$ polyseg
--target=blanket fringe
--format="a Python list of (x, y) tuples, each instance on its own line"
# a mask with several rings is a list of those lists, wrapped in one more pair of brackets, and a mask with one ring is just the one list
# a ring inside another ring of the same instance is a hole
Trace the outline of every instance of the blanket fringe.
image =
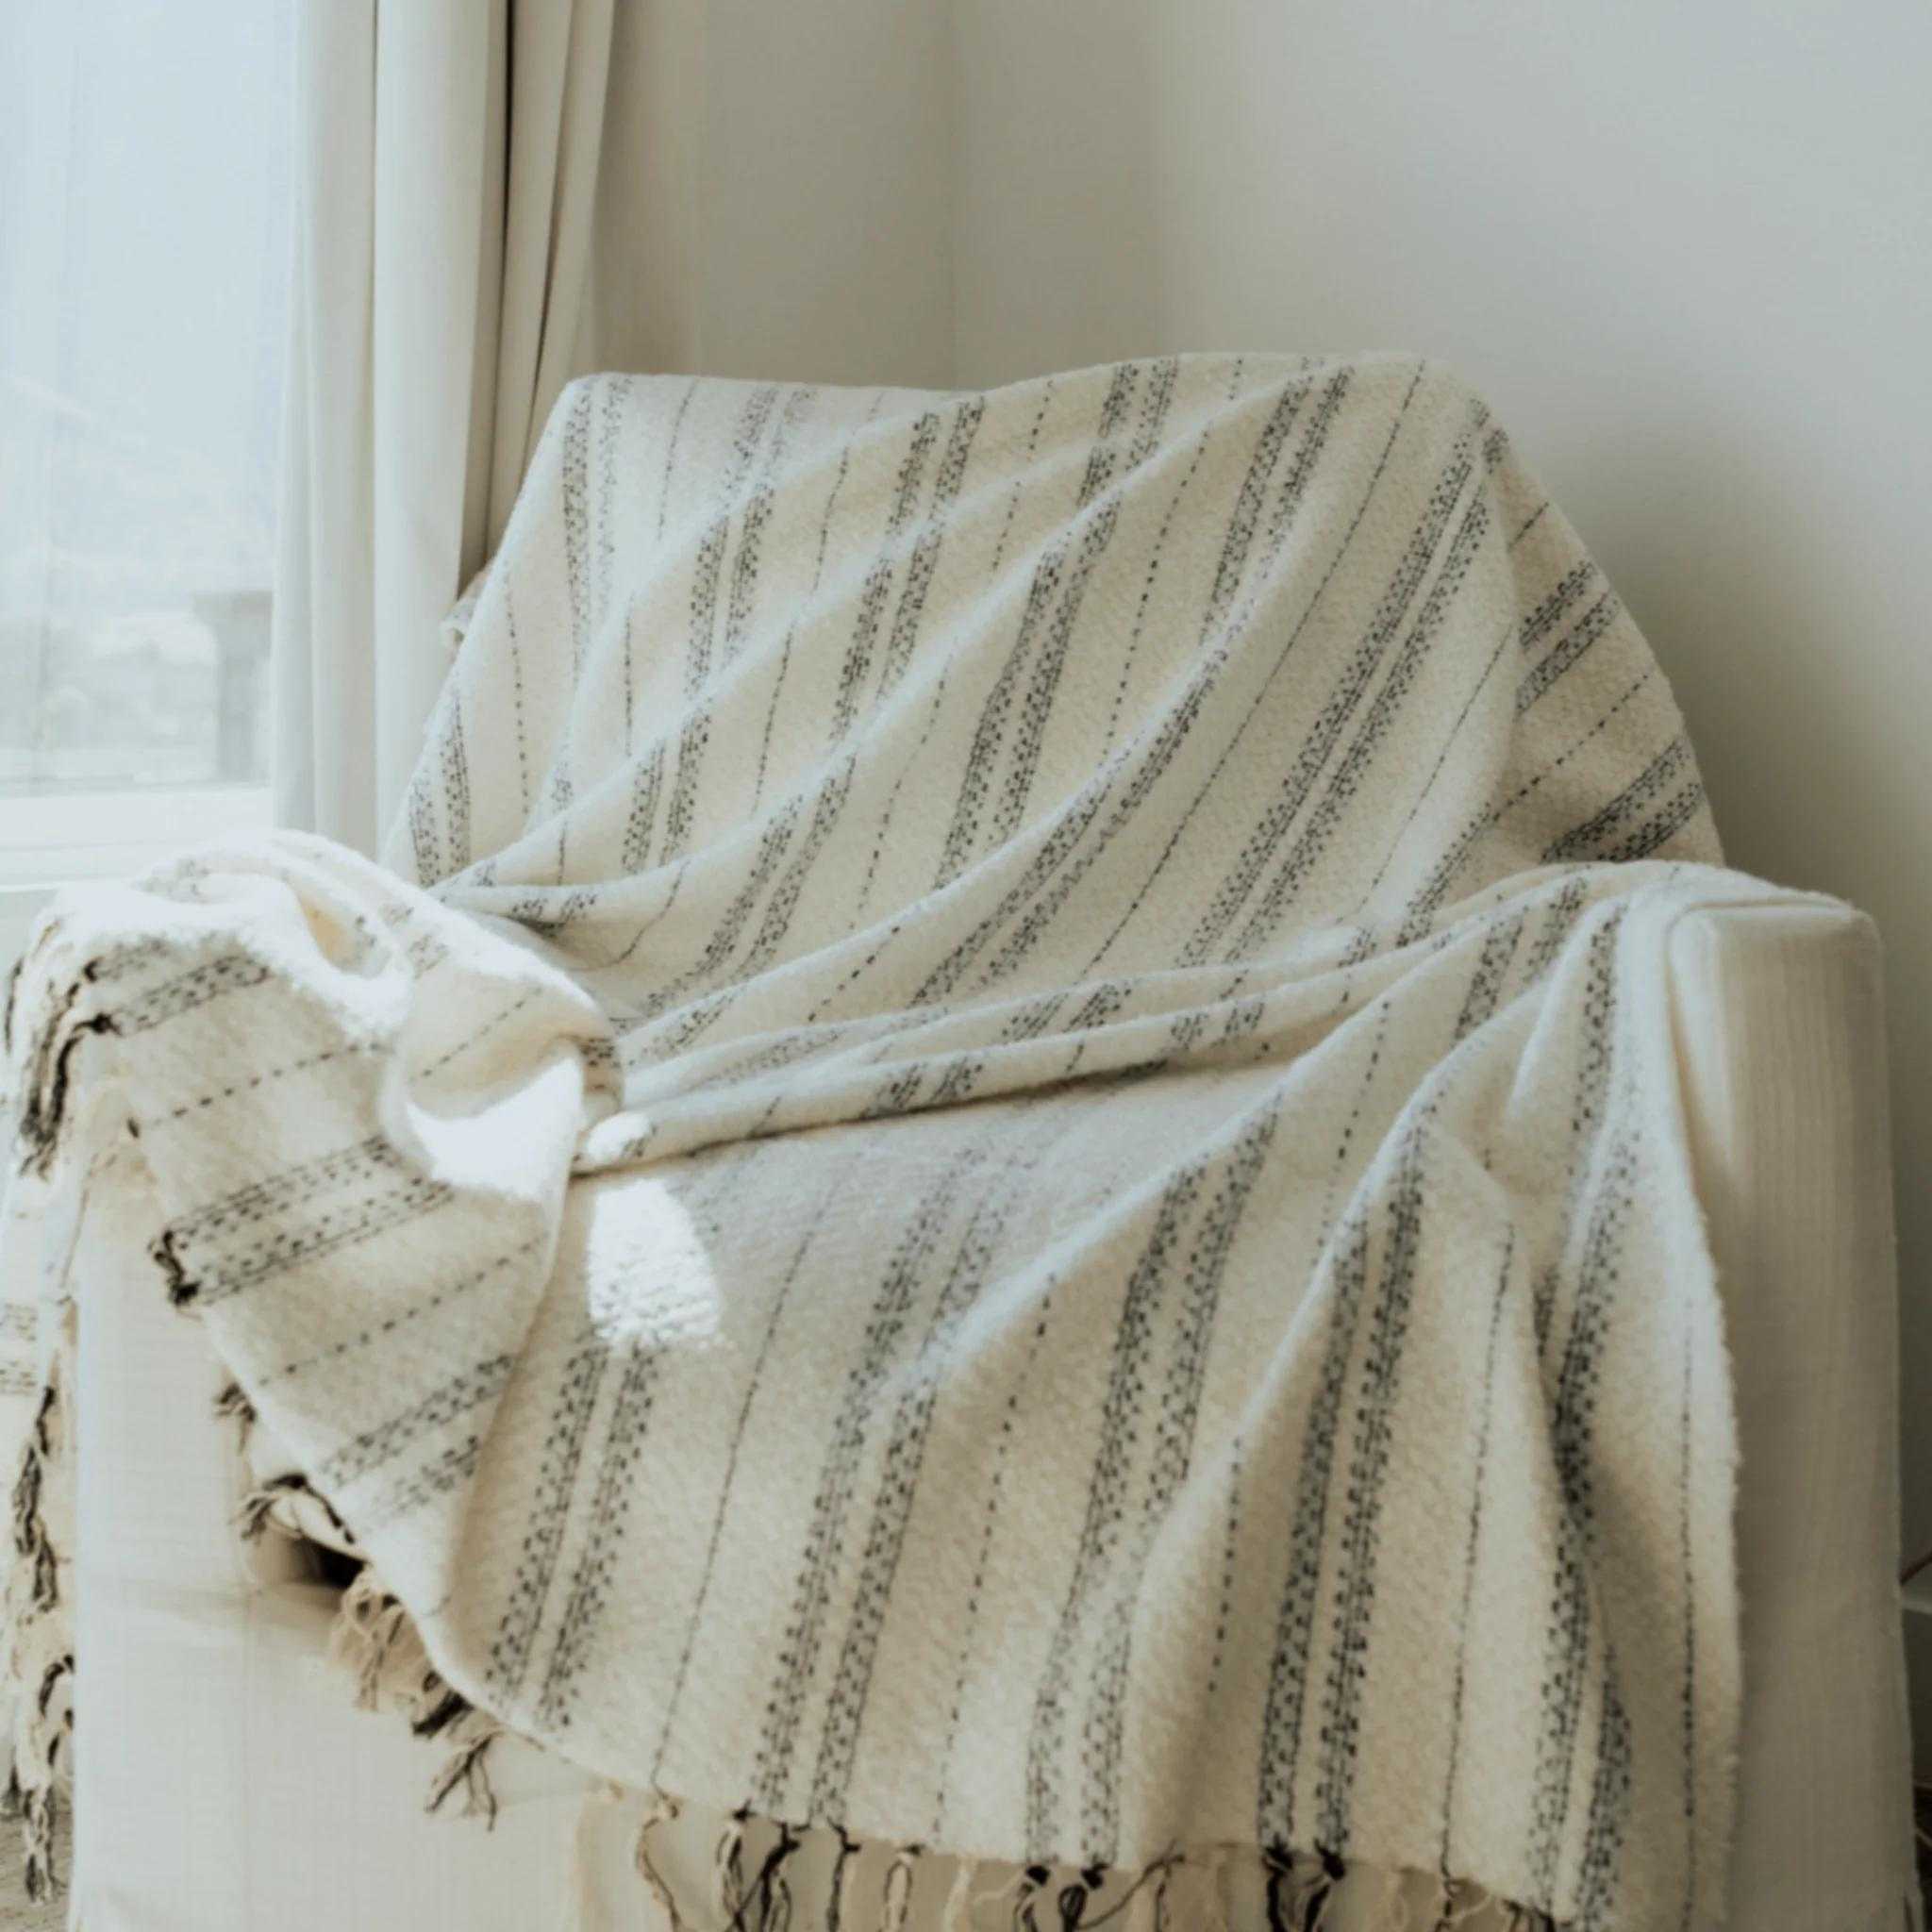
[(75, 1018), (75, 1008), (91, 984), (91, 971), (75, 978), (62, 991), (58, 1008), (39, 1029), (25, 1074), (22, 1101), (15, 1128), (16, 1153), (21, 1172), (43, 1179), (53, 1168), (73, 1088), (73, 1057), (87, 1037), (118, 1031), (111, 1014), (97, 1011)]
[(887, 1868), (882, 1889), (880, 1923), (881, 1932), (903, 1932), (908, 1918), (915, 1873), (923, 1853), (923, 1846), (913, 1844), (900, 1847)]
[(308, 1490), (307, 1480), (298, 1475), (285, 1474), (249, 1490), (237, 1510), (237, 1529), (244, 1541), (257, 1541), (272, 1527), (288, 1536), (299, 1536), (299, 1529), (277, 1510), (286, 1498)]
[(357, 1686), (356, 1702), (365, 1709), (402, 1709), (415, 1736), (442, 1743), (446, 1755), (428, 1786), (425, 1808), (437, 1812), (457, 1790), (463, 1793), (463, 1813), (493, 1824), (498, 1806), (488, 1770), (488, 1754), (506, 1727), (458, 1693), (431, 1665), (408, 1608), (363, 1566), (344, 1591), (331, 1633), (330, 1654), (347, 1668)]
[[(638, 1874), (672, 1932), (906, 1932), (923, 1870), (939, 1866), (944, 1885), (941, 1932), (1093, 1932), (1112, 1924), (1124, 1932), (1227, 1932), (1232, 1922), (1228, 1874), (1245, 1871), (1269, 1932), (1330, 1932), (1342, 1916), (1359, 1932), (1557, 1932), (1547, 1911), (1499, 1896), (1468, 1880), (1350, 1864), (1331, 1849), (1204, 1847), (1172, 1850), (1137, 1871), (1093, 1866), (1080, 1870), (952, 1858), (915, 1842), (878, 1850), (884, 1868), (839, 1825), (764, 1819), (743, 1807), (728, 1817), (717, 1843), (710, 1900), (681, 1900), (658, 1862), (658, 1836), (682, 1815), (676, 1800), (657, 1795), (639, 1826), (633, 1857)], [(13, 1764), (0, 1807), (22, 1821), (27, 1895), (42, 1901), (59, 1885), (56, 1857), (63, 1787), (71, 1774), (73, 1654), (66, 1647), (60, 1557), (52, 1527), (50, 1489), (68, 1470), (65, 1352), (56, 1357), (31, 1427), (12, 1491), (15, 1560), (8, 1581), (8, 1681), (15, 1694)], [(362, 1708), (401, 1710), (415, 1735), (441, 1744), (445, 1754), (425, 1792), (425, 1808), (437, 1810), (460, 1792), (464, 1813), (493, 1821), (498, 1807), (487, 1766), (504, 1724), (456, 1691), (432, 1666), (409, 1611), (364, 1563), (343, 1590), (331, 1634), (330, 1652), (347, 1670)], [(297, 1497), (323, 1500), (299, 1474), (275, 1478), (248, 1493), (238, 1515), (240, 1534), (300, 1533), (287, 1507)], [(801, 1893), (802, 1850), (813, 1837), (833, 1839), (826, 1873)], [(219, 1397), (217, 1411), (243, 1427), (253, 1411), (238, 1386)]]
[[(1459, 1879), (1444, 1885), (1427, 1874), (1346, 1862), (1330, 1853), (1207, 1846), (1168, 1853), (1136, 1871), (1098, 1867), (1074, 1871), (1039, 1864), (1020, 1869), (989, 1861), (953, 1858), (915, 1844), (891, 1850), (882, 1872), (848, 1833), (734, 1814), (719, 1836), (706, 1898), (680, 1897), (660, 1865), (657, 1836), (679, 1812), (660, 1798), (640, 1826), (634, 1860), (669, 1932), (907, 1932), (917, 1891), (941, 1932), (1334, 1932), (1341, 1924), (1363, 1932), (1558, 1932), (1550, 1915)], [(813, 1836), (836, 1840), (806, 1893), (790, 1876)], [(929, 1866), (943, 1867), (944, 1892), (926, 1893), (921, 1874)]]
[(245, 1454), (253, 1428), (258, 1418), (257, 1410), (238, 1381), (230, 1381), (218, 1394), (214, 1407), (217, 1419), (232, 1424), (236, 1427), (238, 1451)]
[[(1354, 1932), (1559, 1932), (1548, 1912), (1498, 1895), (1473, 1881), (1350, 1862), (1330, 1849), (1211, 1845), (1174, 1848), (1139, 1868), (1025, 1866), (952, 1857), (919, 1843), (868, 1848), (839, 1824), (766, 1819), (743, 1806), (722, 1821), (704, 1897), (682, 1896), (666, 1874), (662, 1837), (687, 1808), (668, 1794), (655, 1793), (638, 1825), (632, 1855), (637, 1874), (669, 1932), (906, 1932), (923, 1871), (940, 1867), (940, 1932), (1198, 1932), (1266, 1927), (1268, 1932), (1330, 1932), (1345, 1920)], [(332, 1631), (331, 1654), (350, 1671), (360, 1707), (403, 1709), (415, 1734), (443, 1743), (448, 1754), (431, 1782), (427, 1807), (434, 1811), (460, 1789), (466, 1812), (493, 1820), (496, 1803), (487, 1773), (488, 1753), (506, 1727), (456, 1692), (431, 1667), (409, 1612), (364, 1564), (344, 1591)], [(802, 1890), (803, 1851), (829, 1840), (829, 1852)], [(1255, 1901), (1237, 1912), (1233, 1895)]]
[(960, 1860), (940, 1921), (940, 1932), (970, 1932), (971, 1924), (972, 1890), (975, 1868), (970, 1860)]
[(654, 1800), (640, 1825), (635, 1844), (634, 1860), (637, 1870), (663, 1914), (667, 1932), (687, 1932), (686, 1924), (677, 1907), (675, 1896), (656, 1865), (651, 1836), (659, 1829), (675, 1823), (681, 1814), (681, 1807), (674, 1800), (659, 1794)]
[(44, 1486), (54, 1455), (59, 1399), (58, 1384), (51, 1378), (43, 1389), (29, 1433), (12, 1494), (13, 1534), (16, 1556), (25, 1579), (25, 1610), (38, 1616), (52, 1610), (58, 1605), (58, 1557), (48, 1531), (42, 1506)]
[[(289, 1472), (270, 1478), (248, 1491), (238, 1507), (237, 1525), (243, 1541), (255, 1541), (270, 1530), (293, 1541), (322, 1543), (340, 1552), (353, 1554), (358, 1549), (355, 1537), (325, 1496), (299, 1472)], [(240, 1408), (222, 1412), (252, 1420), (253, 1412), (243, 1397)], [(326, 1524), (326, 1537), (314, 1518), (317, 1511)], [(309, 1506), (309, 1522), (304, 1522), (304, 1505)]]
[(61, 1560), (51, 1530), (51, 1488), (58, 1474), (71, 1471), (63, 1388), (68, 1365), (65, 1349), (58, 1353), (29, 1430), (12, 1493), (14, 1558), (7, 1582), (5, 1616), (9, 1641), (5, 1661), (7, 1685), (12, 1695), (11, 1762), (1, 1807), (21, 1821), (25, 1889), (30, 1901), (43, 1902), (60, 1884), (56, 1857), (61, 1792), (71, 1780), (74, 1658), (62, 1608)]
[(735, 1927), (741, 1924), (745, 1901), (743, 1882), (743, 1845), (748, 1811), (741, 1809), (733, 1813), (721, 1836), (714, 1854), (714, 1881), (717, 1909), (726, 1924)]
[(837, 1846), (828, 1895), (827, 1932), (846, 1932), (846, 1928), (857, 1928), (852, 1910), (856, 1904), (856, 1883), (858, 1867), (859, 1844), (841, 1827), (836, 1827)]

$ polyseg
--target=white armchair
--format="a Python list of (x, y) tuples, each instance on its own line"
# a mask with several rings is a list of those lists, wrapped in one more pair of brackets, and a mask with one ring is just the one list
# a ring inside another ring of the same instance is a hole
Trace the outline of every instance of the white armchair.
[[(96, 1189), (81, 1238), (78, 1624), (87, 1746), (78, 1757), (73, 1906), (90, 1932), (519, 1932), (554, 1923), (558, 1897), (575, 1898), (580, 1928), (638, 1924), (637, 1804), (603, 1799), (588, 1778), (521, 1745), (503, 1749), (494, 1772), (500, 1812), (491, 1831), (423, 1812), (434, 1757), (397, 1724), (356, 1713), (341, 1674), (323, 1660), (335, 1593), (295, 1544), (271, 1538), (243, 1551), (232, 1521), (248, 1479), (227, 1432), (207, 1423), (221, 1376), (194, 1324), (171, 1314), (141, 1241), (140, 1170), (132, 1161)], [(1896, 1586), (1896, 1322), (1877, 940), (1862, 917), (1786, 905), (1703, 913), (1681, 925), (1670, 960), (1691, 1145), (1730, 1326), (1742, 1458), (1738, 1519), (1745, 1674), (1731, 1924), (1751, 1932), (1896, 1932), (1899, 1898), (1911, 1892), (1907, 1728)], [(672, 1884), (706, 1884), (715, 1823), (691, 1818), (670, 1849)], [(274, 1444), (256, 1441), (256, 1475), (274, 1472)], [(933, 1917), (923, 1881), (913, 1921)]]

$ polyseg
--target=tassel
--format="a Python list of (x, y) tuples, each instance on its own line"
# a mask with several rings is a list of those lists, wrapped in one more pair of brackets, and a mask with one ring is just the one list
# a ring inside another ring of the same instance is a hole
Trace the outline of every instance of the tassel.
[(1284, 1845), (1274, 1844), (1265, 1848), (1261, 1857), (1266, 1876), (1265, 1900), (1269, 1932), (1289, 1932), (1290, 1891), (1293, 1881), (1293, 1856)]
[(1060, 1890), (1057, 1900), (1060, 1918), (1060, 1932), (1076, 1932), (1084, 1923), (1087, 1904), (1100, 1890), (1105, 1878), (1104, 1867), (1092, 1867), (1081, 1873), (1074, 1881)]
[(238, 1530), (244, 1541), (257, 1541), (270, 1526), (291, 1538), (300, 1539), (300, 1529), (275, 1513), (276, 1506), (289, 1496), (312, 1492), (306, 1478), (297, 1473), (277, 1476), (251, 1491), (243, 1498), (237, 1514)]
[(58, 1691), (71, 1684), (74, 1662), (72, 1653), (52, 1659), (43, 1672), (33, 1705), (41, 1723), (31, 1740), (27, 1781), (23, 1785), (15, 1772), (8, 1790), (18, 1791), (25, 1847), (25, 1888), (30, 1902), (44, 1902), (59, 1886), (57, 1866), (57, 1841), (59, 1811), (58, 1790), (63, 1742), (71, 1729), (71, 1710), (64, 1712), (58, 1725), (49, 1724), (49, 1713)]
[(780, 1875), (784, 1866), (798, 1847), (799, 1838), (791, 1826), (781, 1822), (777, 1825), (777, 1840), (762, 1860), (748, 1894), (742, 1892), (737, 1913), (729, 1921), (728, 1932), (743, 1932), (749, 1922), (747, 1915), (754, 1905), (758, 1907), (758, 1932), (781, 1932), (791, 1917), (790, 1890)]
[(789, 1883), (781, 1876), (774, 1880), (772, 1893), (764, 1907), (758, 1932), (790, 1932), (792, 1915), (791, 1896)]
[(175, 1250), (174, 1230), (165, 1228), (149, 1245), (149, 1255), (164, 1275), (169, 1303), (177, 1309), (191, 1306), (200, 1293), (201, 1283), (190, 1279)]
[(741, 1924), (745, 1899), (742, 1878), (743, 1844), (748, 1810), (741, 1809), (733, 1813), (719, 1841), (714, 1857), (714, 1875), (719, 1911), (727, 1926), (735, 1927)]
[(909, 1912), (915, 1868), (924, 1849), (916, 1843), (899, 1848), (886, 1871), (882, 1891), (881, 1932), (904, 1932)]
[(1048, 1867), (1035, 1863), (1025, 1868), (1021, 1875), (1016, 1892), (1013, 1918), (1016, 1932), (1042, 1932), (1034, 1907), (1037, 1897), (1052, 1877)]
[(236, 1426), (238, 1451), (245, 1454), (251, 1432), (257, 1418), (257, 1411), (238, 1382), (230, 1382), (218, 1395), (214, 1407), (218, 1420), (233, 1422)]
[(1154, 1884), (1154, 1903), (1148, 1907), (1148, 1919), (1154, 1923), (1154, 1932), (1171, 1932), (1171, 1922), (1167, 1916), (1167, 1885), (1173, 1876), (1173, 1866), (1164, 1863)]
[(664, 1916), (667, 1932), (687, 1932), (677, 1908), (669, 1886), (657, 1867), (650, 1847), (651, 1834), (659, 1826), (675, 1823), (681, 1813), (676, 1802), (659, 1793), (641, 1823), (636, 1840), (635, 1865)]
[(1338, 1854), (1319, 1845), (1315, 1848), (1318, 1866), (1307, 1881), (1296, 1903), (1297, 1912), (1294, 1932), (1319, 1932), (1327, 1920), (1327, 1907), (1337, 1885), (1346, 1876), (1347, 1867)]
[(426, 1808), (434, 1813), (458, 1785), (465, 1790), (464, 1816), (483, 1816), (488, 1827), (493, 1828), (498, 1809), (492, 1783), (489, 1775), (487, 1754), (504, 1733), (504, 1725), (449, 1687), (432, 1668), (423, 1669), (410, 1719), (412, 1734), (424, 1740), (442, 1739), (451, 1745), (450, 1754), (431, 1783)]
[(372, 1711), (391, 1704), (405, 1709), (413, 1735), (425, 1740), (441, 1740), (451, 1748), (430, 1783), (425, 1808), (436, 1813), (459, 1787), (464, 1792), (464, 1816), (481, 1816), (493, 1827), (498, 1807), (486, 1756), (506, 1728), (458, 1692), (430, 1666), (407, 1607), (379, 1583), (366, 1563), (342, 1593), (329, 1637), (330, 1655), (352, 1671), (357, 1682), (356, 1705)]
[[(1148, 1923), (1160, 1932), (1170, 1873), (1183, 1862), (1182, 1855), (1173, 1848), (1143, 1867), (1114, 1903), (1091, 1919), (1077, 1921), (1090, 1932), (1099, 1932), (1099, 1928), (1124, 1919), (1142, 1893), (1149, 1893)], [(1090, 1903), (1097, 1899), (1108, 1877), (1108, 1868), (1095, 1866), (1081, 1874)], [(1065, 1910), (1065, 1893), (1061, 1905)]]
[(486, 1763), (487, 1752), (502, 1733), (502, 1726), (474, 1711), (470, 1715), (482, 1719), (469, 1738), (457, 1744), (431, 1784), (425, 1808), (434, 1814), (459, 1785), (464, 1790), (464, 1816), (483, 1816), (488, 1826), (494, 1827), (498, 1806)]
[(58, 1888), (57, 1842), (59, 1810), (58, 1794), (71, 1749), (73, 1656), (61, 1609), (60, 1560), (49, 1524), (50, 1511), (61, 1510), (61, 1496), (54, 1485), (69, 1464), (61, 1390), (62, 1374), (71, 1372), (71, 1357), (63, 1350), (55, 1359), (29, 1428), (12, 1496), (16, 1561), (5, 1586), (5, 1617), (9, 1635), (3, 1665), (11, 1700), (11, 1757), (5, 1801), (21, 1820), (25, 1855), (24, 1877), (29, 1898), (42, 1902)]
[(939, 1932), (969, 1932), (972, 1924), (971, 1910), (971, 1894), (974, 1867), (971, 1859), (961, 1858), (957, 1861), (956, 1874), (941, 1917)]
[(25, 1792), (23, 1802), (24, 1833), (25, 1843), (24, 1888), (29, 1903), (46, 1903), (56, 1886), (55, 1853), (58, 1815), (57, 1798), (52, 1787)]
[(277, 1512), (279, 1504), (302, 1496), (316, 1505), (327, 1519), (330, 1530), (346, 1551), (358, 1548), (358, 1542), (331, 1504), (301, 1473), (291, 1472), (271, 1479), (245, 1494), (238, 1510), (238, 1527), (243, 1540), (253, 1541), (270, 1527), (297, 1541), (308, 1540), (300, 1521)]
[(115, 1033), (118, 1029), (112, 1016), (103, 1012), (76, 1022), (69, 1019), (84, 985), (77, 980), (68, 991), (58, 1011), (42, 1031), (35, 1049), (33, 1066), (25, 1084), (25, 1098), (16, 1137), (21, 1152), (20, 1172), (41, 1179), (49, 1173), (56, 1154), (71, 1091), (73, 1053), (86, 1036)]
[(445, 1687), (438, 1695), (425, 1680), (426, 1704), (411, 1721), (411, 1733), (420, 1739), (431, 1740), (451, 1729), (472, 1712), (473, 1707), (458, 1693)]
[(858, 1845), (841, 1826), (835, 1826), (838, 1841), (828, 1886), (827, 1932), (840, 1932), (848, 1923), (858, 1867)]
[(385, 1679), (403, 1639), (413, 1636), (407, 1612), (400, 1601), (381, 1588), (366, 1564), (347, 1588), (339, 1606), (330, 1639), (331, 1654), (354, 1672), (358, 1685), (356, 1703), (363, 1709), (378, 1709)]
[(58, 1557), (47, 1530), (42, 1505), (46, 1468), (54, 1457), (58, 1403), (57, 1383), (50, 1378), (42, 1393), (12, 1494), (14, 1541), (17, 1554), (27, 1567), (30, 1579), (27, 1608), (37, 1614), (55, 1609), (58, 1601)]

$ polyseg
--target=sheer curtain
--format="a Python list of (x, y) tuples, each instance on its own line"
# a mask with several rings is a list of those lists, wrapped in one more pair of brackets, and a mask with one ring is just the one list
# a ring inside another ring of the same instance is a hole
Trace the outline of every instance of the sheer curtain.
[[(293, 0), (64, 0), (62, 5), (0, 5), (0, 881), (58, 868), (91, 825), (124, 845), (143, 826), (204, 829), (246, 799), (208, 800), (208, 790), (266, 783), (266, 695), (275, 445), (286, 329), (288, 135)], [(200, 799), (199, 826), (183, 820), (188, 792)]]
[(275, 788), (278, 819), (372, 851), (407, 778), (423, 724), (446, 668), (438, 646), (439, 621), (500, 535), (527, 458), (560, 387), (587, 365), (583, 319), (613, 27), (613, 0), (334, 0), (303, 9), (298, 29), (294, 285), (275, 603)]

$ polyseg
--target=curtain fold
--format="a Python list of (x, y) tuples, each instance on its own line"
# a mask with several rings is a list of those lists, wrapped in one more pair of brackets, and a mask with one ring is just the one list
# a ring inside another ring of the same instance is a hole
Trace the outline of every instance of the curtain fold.
[(301, 11), (296, 51), (295, 247), (275, 595), (275, 765), (278, 820), (372, 852), (399, 798), (444, 670), (438, 621), (501, 535), (529, 455), (558, 391), (586, 367), (586, 295), (613, 35), (613, 0), (334, 0)]

